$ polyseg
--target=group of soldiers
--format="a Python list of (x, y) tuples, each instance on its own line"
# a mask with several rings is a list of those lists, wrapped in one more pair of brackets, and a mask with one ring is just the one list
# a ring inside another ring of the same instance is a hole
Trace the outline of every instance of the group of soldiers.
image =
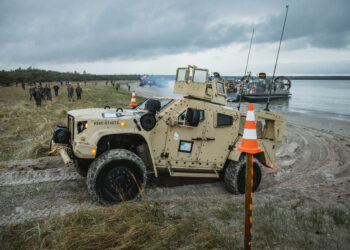
[[(34, 99), (37, 107), (41, 107), (41, 104), (42, 100), (48, 100), (52, 101), (52, 95), (51, 88), (49, 84), (47, 84), (43, 87), (41, 82), (38, 83), (30, 84), (29, 91), (30, 101), (33, 97)], [(74, 101), (74, 89), (71, 83), (67, 82), (66, 83), (67, 87), (68, 99), (70, 101)], [(75, 89), (77, 100), (81, 100), (82, 90), (79, 83), (77, 83), (77, 87)], [(53, 87), (56, 98), (57, 97), (59, 92), (60, 87), (56, 84)], [(25, 85), (23, 83), (21, 88), (25, 89)], [(61, 87), (63, 85), (62, 81), (61, 83)]]
[[(116, 90), (119, 91), (120, 89), (120, 83), (117, 83), (115, 84), (114, 80), (111, 80), (111, 83), (114, 89), (114, 86)], [(128, 89), (129, 93), (130, 91), (131, 85), (130, 87), (129, 83), (126, 84), (126, 85)], [(108, 79), (105, 83), (106, 87), (108, 84)]]
[[(45, 88), (41, 82), (35, 83), (36, 82), (32, 83), (29, 83), (29, 92), (30, 100), (34, 99), (36, 103), (36, 106), (41, 107), (41, 102), (44, 100), (48, 100), (52, 101), (52, 90), (49, 84), (45, 84)], [(65, 83), (67, 87), (68, 99), (68, 101), (74, 101), (74, 91), (76, 94), (76, 98), (77, 100), (81, 100), (82, 94), (82, 89), (79, 83), (76, 84), (78, 85), (74, 88), (72, 84), (68, 81), (65, 82)], [(56, 83), (53, 87), (55, 96), (57, 97), (59, 93), (60, 86)], [(114, 89), (114, 86), (116, 90), (119, 91), (121, 87), (120, 83), (116, 83), (112, 80), (111, 79), (111, 83)], [(25, 91), (25, 83), (21, 82), (21, 86)], [(126, 85), (129, 92), (130, 92), (130, 87), (131, 87), (128, 82)], [(64, 82), (60, 82), (61, 87), (63, 86)], [(106, 85), (108, 85), (108, 81), (106, 81)], [(86, 80), (85, 82), (84, 80), (85, 85), (87, 84)], [(16, 86), (18, 86), (18, 84), (16, 81)], [(95, 82), (96, 86), (97, 82)]]

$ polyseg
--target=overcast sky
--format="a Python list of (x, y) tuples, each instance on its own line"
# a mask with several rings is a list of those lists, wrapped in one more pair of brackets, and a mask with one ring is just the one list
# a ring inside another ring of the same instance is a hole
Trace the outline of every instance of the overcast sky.
[(290, 5), (286, 27), (276, 74), (350, 74), (350, 0), (271, 0), (239, 1), (229, 0), (225, 1), (145, 0), (112, 1), (96, 0), (69, 1), (27, 0), (0, 0), (0, 69), (25, 68), (29, 66), (46, 69), (95, 73), (119, 74), (128, 73), (173, 74), (178, 66), (195, 65), (219, 72), (224, 75), (242, 75), (244, 71), (252, 29), (256, 29), (248, 69), (254, 73), (263, 72), (272, 74), (287, 3)]

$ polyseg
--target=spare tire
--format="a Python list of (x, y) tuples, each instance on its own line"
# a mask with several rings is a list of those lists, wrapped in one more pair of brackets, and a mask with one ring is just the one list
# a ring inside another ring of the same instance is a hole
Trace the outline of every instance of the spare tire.
[(155, 99), (150, 99), (146, 102), (145, 106), (146, 110), (150, 112), (151, 113), (155, 114), (155, 113), (160, 111), (161, 107), (161, 104), (159, 100)]
[(140, 120), (141, 125), (144, 130), (149, 131), (153, 129), (155, 127), (156, 123), (156, 119), (154, 114), (152, 113), (147, 113), (143, 115), (142, 116)]
[(68, 144), (69, 142), (69, 132), (67, 127), (63, 126), (57, 126), (54, 130), (53, 138), (52, 139), (55, 143)]

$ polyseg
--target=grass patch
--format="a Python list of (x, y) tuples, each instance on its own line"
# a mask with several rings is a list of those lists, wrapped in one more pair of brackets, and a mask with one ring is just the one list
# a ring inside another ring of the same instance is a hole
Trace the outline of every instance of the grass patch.
[[(0, 87), (0, 98), (1, 102), (0, 111), (0, 161), (41, 157), (47, 154), (49, 147), (49, 140), (51, 139), (53, 130), (59, 124), (66, 124), (67, 111), (74, 109), (91, 108), (98, 107), (102, 108), (106, 105), (113, 107), (127, 107), (130, 102), (131, 93), (123, 89), (116, 91), (111, 85), (105, 86), (104, 81), (97, 83), (91, 82), (86, 85), (82, 84), (83, 92), (81, 101), (68, 102), (66, 86), (64, 85), (60, 88), (58, 97), (53, 96), (52, 101), (43, 101), (41, 108), (36, 107), (34, 100), (30, 101), (28, 87), (24, 90), (20, 87), (10, 86), (12, 87)], [(137, 96), (137, 102), (142, 102), (145, 98)], [(51, 87), (55, 84), (51, 83)]]
[[(24, 248), (37, 249), (41, 248), (52, 249), (103, 249), (107, 248), (126, 249), (208, 249), (239, 249), (243, 247), (244, 231), (244, 207), (232, 201), (221, 203), (213, 201), (202, 201), (186, 199), (185, 201), (180, 201), (160, 203), (154, 202), (127, 202), (117, 206), (100, 208), (93, 210), (83, 210), (60, 217), (42, 221), (33, 221), (18, 225), (7, 226), (0, 233), (0, 249), (15, 249)], [(347, 211), (321, 208), (315, 208), (310, 210), (283, 208), (269, 202), (257, 205), (253, 208), (253, 247), (259, 249), (347, 249), (350, 243), (348, 222), (350, 217)]]
[(35, 249), (43, 248), (50, 249), (104, 249), (108, 248), (127, 249), (147, 248), (148, 249), (176, 249), (181, 248), (185, 249), (192, 248), (198, 249), (211, 248), (220, 248), (225, 247), (216, 229), (210, 224), (206, 218), (198, 214), (193, 213), (185, 216), (165, 216), (159, 204), (153, 203), (140, 203), (128, 202), (118, 206), (101, 208), (88, 211), (80, 211), (61, 217), (57, 217), (53, 219), (39, 222), (30, 222), (15, 226), (9, 226), (0, 233), (1, 249), (21, 249), (19, 248)]
[(226, 202), (221, 206), (213, 210), (213, 215), (217, 218), (224, 221), (226, 220), (230, 220), (232, 218), (236, 218), (242, 215), (242, 210), (243, 212), (244, 207), (240, 206), (236, 203), (230, 202)]

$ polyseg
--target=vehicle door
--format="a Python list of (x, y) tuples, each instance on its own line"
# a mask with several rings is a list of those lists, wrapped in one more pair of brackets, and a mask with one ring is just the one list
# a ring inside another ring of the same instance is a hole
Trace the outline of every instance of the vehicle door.
[[(182, 168), (193, 167), (198, 164), (198, 158), (201, 151), (203, 140), (203, 136), (205, 132), (205, 124), (204, 110), (198, 110), (198, 106), (193, 103), (193, 105), (189, 104), (186, 104), (182, 102), (175, 109), (171, 118), (171, 124), (168, 128), (165, 148), (164, 151), (164, 155), (169, 166), (170, 167), (178, 167)], [(199, 120), (197, 124), (189, 122), (189, 118), (190, 114), (194, 110), (198, 111), (197, 115), (199, 115)]]
[(198, 159), (200, 162), (204, 162), (213, 168), (220, 168), (224, 165), (227, 158), (230, 152), (231, 148), (238, 133), (239, 128), (239, 124), (237, 121), (239, 117), (238, 112), (232, 108), (211, 103), (206, 103), (206, 115), (207, 119), (205, 121), (206, 128), (202, 144), (201, 150), (199, 154)]

